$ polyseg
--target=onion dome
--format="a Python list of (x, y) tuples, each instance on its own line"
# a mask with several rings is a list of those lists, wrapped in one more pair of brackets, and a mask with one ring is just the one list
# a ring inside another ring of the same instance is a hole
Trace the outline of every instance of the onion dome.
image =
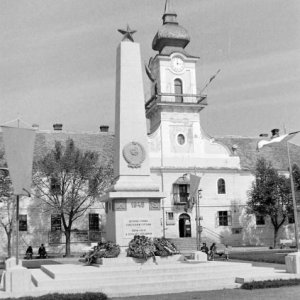
[(153, 40), (152, 45), (152, 49), (160, 52), (166, 47), (172, 47), (170, 48), (176, 47), (184, 49), (190, 41), (190, 37), (186, 29), (179, 25), (177, 21), (177, 14), (173, 9), (171, 5), (171, 0), (166, 0), (164, 14), (162, 18), (163, 20), (163, 24), (156, 34)]

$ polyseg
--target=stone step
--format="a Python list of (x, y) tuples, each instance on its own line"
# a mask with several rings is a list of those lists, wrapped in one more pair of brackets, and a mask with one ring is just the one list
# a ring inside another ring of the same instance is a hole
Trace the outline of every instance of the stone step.
[[(32, 275), (34, 284), (41, 288), (57, 288), (61, 286), (69, 286), (71, 285), (76, 287), (88, 285), (97, 287), (100, 283), (103, 288), (105, 286), (116, 285), (120, 283), (125, 284), (142, 284), (148, 282), (155, 284), (158, 282), (176, 282), (179, 280), (178, 273), (173, 271), (156, 273), (152, 272), (136, 272), (130, 275), (124, 272), (120, 274), (103, 274), (103, 272), (87, 274), (82, 274), (79, 276), (74, 276), (74, 272), (71, 277), (70, 273), (64, 277), (55, 280), (39, 270), (41, 272), (36, 272)], [(223, 278), (231, 278), (231, 282), (234, 282), (237, 274), (244, 275), (250, 270), (240, 269), (233, 269), (229, 271), (224, 269), (212, 270), (208, 270), (204, 272), (200, 269), (193, 268), (195, 269), (180, 271), (180, 280), (188, 281), (201, 280), (199, 281), (212, 280)], [(267, 274), (272, 273), (268, 268), (255, 268), (250, 271), (262, 276)], [(94, 284), (89, 283), (94, 281)]]
[(180, 293), (190, 291), (209, 290), (213, 290), (227, 288), (236, 288), (240, 286), (240, 284), (234, 282), (233, 278), (219, 278), (212, 280), (202, 280), (196, 279), (188, 281), (183, 280), (171, 281), (164, 280), (160, 282), (156, 281), (150, 281), (139, 283), (123, 283), (104, 285), (99, 279), (99, 282), (93, 281), (79, 282), (75, 285), (68, 284), (63, 282), (58, 283), (54, 286), (37, 287), (35, 293), (42, 294), (57, 292), (61, 293), (76, 292), (102, 292), (108, 295), (108, 297), (122, 297), (129, 296), (148, 295), (174, 293)]
[[(122, 265), (100, 266), (93, 266), (67, 265), (46, 265), (41, 267), (41, 270), (49, 276), (54, 279), (62, 279), (72, 273), (72, 279), (76, 277), (80, 278), (84, 276), (115, 276), (119, 274), (124, 273), (128, 276), (134, 275), (137, 272), (143, 272), (146, 274), (152, 274), (150, 273), (159, 274), (157, 273), (183, 272), (192, 270), (196, 270), (199, 272), (213, 272), (217, 269), (220, 270), (229, 268), (228, 267), (229, 262), (220, 262), (212, 261), (205, 263), (193, 263), (183, 262), (180, 264), (146, 265), (137, 265), (137, 264), (126, 266)], [(231, 270), (250, 269), (252, 268), (252, 265), (248, 263), (236, 263), (232, 262), (230, 265)]]

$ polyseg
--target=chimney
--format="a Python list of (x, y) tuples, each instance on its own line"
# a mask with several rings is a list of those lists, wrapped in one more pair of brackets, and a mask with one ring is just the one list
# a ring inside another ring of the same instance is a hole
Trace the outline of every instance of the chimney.
[(62, 131), (63, 124), (57, 123), (52, 125), (54, 126), (53, 127), (54, 131)]
[(108, 132), (109, 130), (109, 126), (105, 125), (101, 125), (100, 128), (100, 132)]
[(39, 130), (39, 124), (34, 123), (33, 125), (32, 123), (32, 128), (36, 130)]

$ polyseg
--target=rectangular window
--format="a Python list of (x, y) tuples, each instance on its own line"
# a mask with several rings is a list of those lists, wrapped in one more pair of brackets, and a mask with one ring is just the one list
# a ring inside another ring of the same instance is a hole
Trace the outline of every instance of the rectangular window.
[(89, 230), (91, 230), (98, 231), (99, 229), (99, 214), (89, 214)]
[(51, 178), (50, 186), (50, 190), (52, 194), (60, 194), (61, 192), (61, 188), (59, 179), (58, 179), (54, 177)]
[(51, 232), (56, 231), (61, 231), (61, 218), (60, 214), (52, 214), (51, 217)]
[(166, 224), (169, 225), (174, 225), (175, 223), (174, 213), (172, 212), (166, 212)]
[(189, 185), (185, 184), (173, 184), (173, 191), (174, 203), (177, 204), (181, 204), (183, 205), (188, 202), (189, 194)]
[(288, 223), (290, 224), (294, 224), (295, 222), (294, 215), (292, 214), (288, 216)]
[(27, 231), (27, 215), (19, 215), (19, 231)]
[(256, 225), (262, 226), (265, 225), (265, 220), (264, 216), (258, 215), (256, 215)]
[(231, 215), (231, 211), (219, 211), (218, 214), (218, 226), (231, 226), (232, 220)]

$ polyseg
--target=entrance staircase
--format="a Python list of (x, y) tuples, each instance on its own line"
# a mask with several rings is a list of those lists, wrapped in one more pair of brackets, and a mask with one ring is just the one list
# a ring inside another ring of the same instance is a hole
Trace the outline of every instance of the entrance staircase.
[[(190, 253), (197, 250), (197, 243), (196, 238), (189, 237), (186, 237), (182, 238), (168, 238), (168, 240), (172, 242), (180, 252), (184, 254), (186, 253)], [(216, 243), (217, 247), (217, 249), (224, 249), (225, 247), (224, 243), (223, 242), (224, 237), (221, 235), (215, 232), (209, 228), (203, 226), (203, 230), (201, 238), (201, 247), (203, 242), (207, 243), (208, 248), (212, 243)]]
[(169, 241), (173, 243), (180, 252), (181, 253), (190, 253), (197, 250), (197, 247), (196, 238), (168, 238)]

